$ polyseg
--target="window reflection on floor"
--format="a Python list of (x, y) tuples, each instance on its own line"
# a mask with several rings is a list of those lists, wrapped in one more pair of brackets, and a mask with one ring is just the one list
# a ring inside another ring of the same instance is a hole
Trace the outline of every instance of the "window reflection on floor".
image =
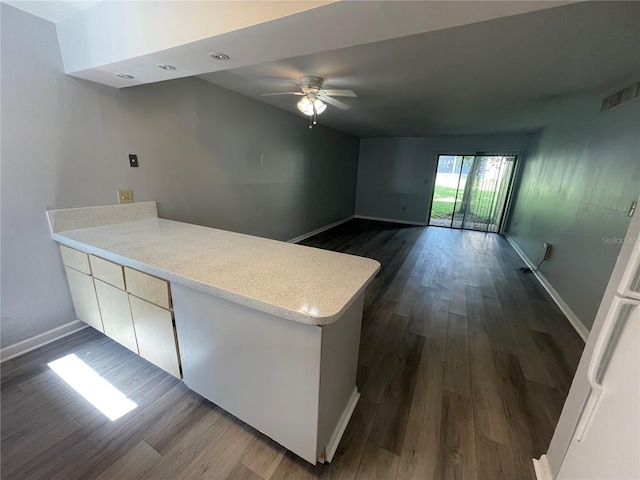
[(71, 354), (49, 363), (49, 367), (60, 377), (75, 390), (108, 418), (112, 421), (116, 420), (136, 408), (137, 404), (128, 398), (115, 387), (103, 378), (89, 366), (74, 354)]

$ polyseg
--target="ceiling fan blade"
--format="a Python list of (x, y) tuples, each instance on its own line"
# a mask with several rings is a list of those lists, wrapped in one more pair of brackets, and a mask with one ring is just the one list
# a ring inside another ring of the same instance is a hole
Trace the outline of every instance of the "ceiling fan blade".
[(349, 97), (356, 98), (357, 94), (353, 91), (349, 90), (327, 89), (329, 90), (324, 90), (324, 91), (326, 95), (335, 96)]
[(306, 95), (302, 92), (283, 92), (279, 93), (273, 93), (261, 94), (261, 96), (268, 96), (287, 95), (295, 95), (299, 96)]
[(350, 106), (343, 102), (325, 95), (320, 98), (320, 100), (341, 110), (347, 110), (351, 108)]

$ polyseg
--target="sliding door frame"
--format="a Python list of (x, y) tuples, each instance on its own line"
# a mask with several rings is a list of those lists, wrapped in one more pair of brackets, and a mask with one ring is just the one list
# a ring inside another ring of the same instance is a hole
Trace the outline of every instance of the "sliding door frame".
[(513, 151), (515, 158), (514, 162), (514, 167), (510, 181), (506, 202), (505, 200), (505, 209), (497, 232), (501, 235), (505, 235), (506, 228), (511, 219), (512, 211), (512, 207), (514, 203), (515, 197), (516, 184), (519, 183), (521, 168), (525, 159), (526, 151), (522, 150), (523, 151)]
[(468, 151), (464, 153), (452, 153), (448, 151), (435, 151), (434, 154), (435, 161), (434, 162), (434, 167), (432, 171), (430, 194), (429, 199), (428, 208), (426, 214), (425, 225), (429, 227), (431, 212), (433, 205), (433, 199), (435, 191), (436, 183), (436, 178), (438, 169), (439, 159), (440, 156), (475, 156), (476, 152), (472, 151)]
[(458, 151), (446, 150), (434, 152), (434, 167), (432, 171), (430, 194), (430, 198), (426, 215), (425, 226), (431, 226), (430, 221), (436, 184), (436, 179), (440, 156), (457, 156), (461, 157), (470, 156), (514, 156), (514, 165), (508, 187), (503, 214), (499, 224), (497, 233), (503, 236), (506, 225), (510, 222), (512, 205), (515, 197), (514, 193), (516, 182), (519, 178), (521, 165), (525, 155), (525, 151), (521, 150), (500, 150), (462, 150)]

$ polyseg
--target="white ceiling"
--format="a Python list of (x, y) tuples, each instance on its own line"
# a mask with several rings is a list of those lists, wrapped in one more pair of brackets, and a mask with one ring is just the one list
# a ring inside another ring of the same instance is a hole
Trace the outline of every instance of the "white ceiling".
[[(350, 1), (320, 0), (290, 1), (284, 0), (172, 1), (104, 1), (56, 25), (60, 47), (66, 73), (81, 78), (119, 88), (127, 87), (253, 65), (391, 39), (550, 8), (572, 2), (565, 0), (535, 1), (528, 0), (508, 1)], [(232, 58), (226, 62), (214, 62), (209, 57), (209, 52), (224, 52)], [(168, 72), (159, 69), (157, 64), (170, 64), (177, 68)], [(116, 73), (124, 73), (133, 77), (123, 81)]]
[(82, 11), (90, 8), (97, 4), (103, 0), (67, 0), (69, 1), (59, 0), (36, 1), (28, 0), (1, 0), (2, 2), (20, 9), (26, 12), (54, 23), (58, 23), (71, 17)]
[(416, 35), (202, 75), (202, 79), (290, 112), (295, 112), (296, 96), (260, 97), (262, 93), (292, 90), (292, 85), (303, 75), (325, 76), (330, 88), (355, 89), (359, 98), (343, 98), (352, 108), (345, 112), (330, 107), (319, 118), (321, 123), (361, 137), (382, 136), (412, 136), (530, 132), (544, 125), (560, 100), (591, 93), (603, 94), (621, 82), (640, 74), (640, 2), (585, 2)]
[[(63, 57), (70, 53), (82, 55), (90, 62), (78, 70), (66, 68), (69, 74), (119, 88), (195, 75), (205, 80), (297, 115), (294, 96), (261, 97), (261, 93), (287, 91), (305, 74), (326, 77), (328, 87), (356, 90), (359, 98), (343, 100), (353, 108), (345, 112), (330, 106), (319, 119), (321, 123), (357, 136), (409, 136), (528, 132), (541, 128), (567, 99), (588, 94), (602, 94), (640, 74), (640, 2), (500, 1), (318, 1), (302, 5), (294, 2), (204, 2), (30, 1), (0, 0), (56, 23)], [(233, 56), (229, 62), (213, 62), (207, 53), (220, 50)], [(179, 69), (169, 72), (156, 68), (159, 63), (173, 64)], [(135, 80), (123, 80), (115, 76), (115, 72), (133, 73)], [(234, 28), (219, 23), (236, 19)]]

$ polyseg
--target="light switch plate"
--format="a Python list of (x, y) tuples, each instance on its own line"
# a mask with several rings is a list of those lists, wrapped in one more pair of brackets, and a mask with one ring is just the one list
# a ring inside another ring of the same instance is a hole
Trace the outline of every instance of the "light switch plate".
[(132, 190), (117, 190), (118, 202), (120, 204), (128, 203), (132, 203), (133, 201), (133, 194)]

